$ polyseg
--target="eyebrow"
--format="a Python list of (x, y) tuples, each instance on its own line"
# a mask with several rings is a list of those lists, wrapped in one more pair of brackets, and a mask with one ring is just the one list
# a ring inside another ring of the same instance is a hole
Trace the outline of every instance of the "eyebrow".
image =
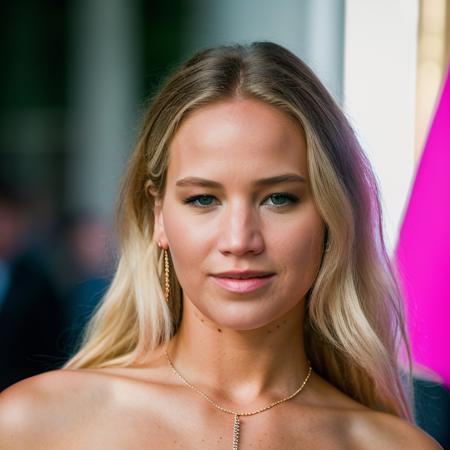
[[(269, 186), (282, 183), (289, 182), (300, 182), (305, 183), (306, 179), (299, 175), (291, 173), (287, 173), (272, 177), (256, 180), (253, 185), (260, 187), (265, 186)], [(193, 186), (197, 186), (213, 188), (221, 188), (224, 186), (220, 183), (212, 180), (205, 179), (198, 177), (187, 177), (177, 181), (175, 185), (180, 187)]]

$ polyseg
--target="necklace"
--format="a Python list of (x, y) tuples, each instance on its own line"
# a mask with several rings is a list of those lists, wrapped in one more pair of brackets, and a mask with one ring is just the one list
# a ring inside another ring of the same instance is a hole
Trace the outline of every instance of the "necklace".
[(290, 395), (274, 402), (262, 408), (249, 412), (236, 412), (223, 407), (214, 402), (209, 396), (188, 382), (178, 371), (174, 366), (168, 354), (167, 350), (165, 350), (165, 354), (172, 370), (179, 379), (187, 386), (202, 396), (217, 409), (223, 412), (234, 416), (233, 433), (233, 439), (232, 450), (238, 450), (239, 440), (240, 423), (239, 416), (249, 416), (257, 414), (267, 410), (279, 404), (287, 401), (295, 397), (303, 389), (310, 377), (312, 370), (311, 366), (309, 366), (307, 374), (305, 378), (297, 390)]

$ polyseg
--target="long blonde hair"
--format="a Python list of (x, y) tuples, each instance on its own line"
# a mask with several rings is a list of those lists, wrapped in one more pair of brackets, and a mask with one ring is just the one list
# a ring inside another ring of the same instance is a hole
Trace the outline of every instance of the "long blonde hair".
[[(124, 367), (140, 364), (148, 353), (167, 343), (176, 332), (182, 319), (182, 289), (172, 269), (171, 278), (171, 301), (169, 307), (164, 300), (162, 254), (152, 239), (154, 223), (154, 197), (148, 193), (151, 188), (163, 197), (170, 141), (182, 121), (192, 111), (216, 101), (239, 96), (258, 99), (279, 109), (296, 119), (306, 134), (308, 167), (314, 199), (326, 225), (326, 237), (329, 250), (325, 253), (317, 277), (306, 298), (305, 341), (307, 354), (315, 371), (345, 393), (366, 406), (411, 420), (410, 394), (405, 380), (410, 380), (411, 366), (397, 274), (385, 248), (378, 188), (371, 166), (343, 113), (318, 79), (302, 61), (286, 49), (272, 42), (256, 42), (248, 46), (224, 46), (203, 50), (179, 67), (152, 101), (144, 118), (137, 144), (129, 163), (122, 187), (117, 210), (120, 257), (114, 279), (101, 304), (89, 324), (79, 351), (66, 363), (65, 368)], [(405, 349), (409, 366), (404, 372), (399, 362), (399, 350)]]

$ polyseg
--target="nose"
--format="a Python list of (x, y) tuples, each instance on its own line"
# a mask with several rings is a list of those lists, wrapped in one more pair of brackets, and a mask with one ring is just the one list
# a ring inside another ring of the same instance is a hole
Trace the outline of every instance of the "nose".
[(248, 253), (259, 254), (264, 250), (264, 241), (259, 218), (256, 211), (249, 205), (244, 202), (239, 202), (234, 204), (230, 204), (223, 212), (223, 216), (219, 228), (219, 237), (218, 246), (220, 251), (224, 254), (230, 254), (238, 256), (242, 256)]

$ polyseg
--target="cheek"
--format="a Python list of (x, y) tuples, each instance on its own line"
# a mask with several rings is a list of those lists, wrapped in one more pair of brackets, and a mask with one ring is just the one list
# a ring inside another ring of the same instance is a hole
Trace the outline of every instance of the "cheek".
[(169, 247), (173, 265), (179, 281), (182, 286), (186, 287), (186, 280), (189, 284), (196, 283), (196, 277), (200, 277), (204, 260), (208, 250), (208, 240), (205, 234), (205, 230), (198, 226), (193, 219), (190, 219), (185, 216), (180, 220), (181, 215), (178, 208), (167, 208), (164, 212), (164, 229), (169, 243)]
[(307, 286), (308, 290), (314, 281), (320, 266), (323, 250), (323, 243), (324, 235), (321, 221), (318, 220), (302, 224), (286, 231), (285, 236), (282, 240), (278, 239), (272, 252), (277, 255), (282, 265), (282, 269), (290, 280), (286, 280), (289, 285)]

